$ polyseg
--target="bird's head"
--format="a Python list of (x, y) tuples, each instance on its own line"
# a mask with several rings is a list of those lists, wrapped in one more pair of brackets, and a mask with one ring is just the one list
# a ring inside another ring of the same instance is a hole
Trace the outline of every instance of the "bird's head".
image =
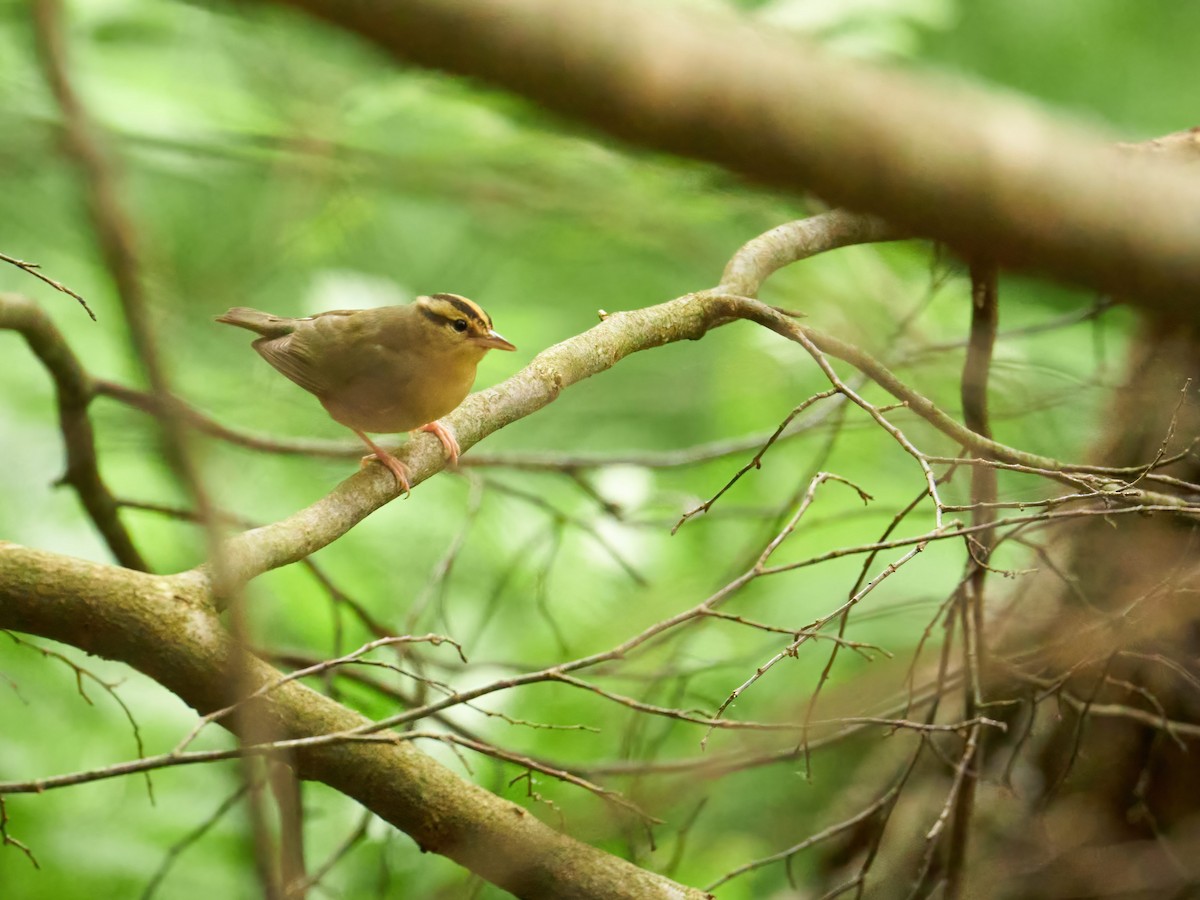
[(417, 297), (415, 307), (427, 324), (430, 342), (457, 356), (474, 357), (477, 361), (490, 349), (513, 351), (516, 347), (494, 330), (490, 316), (476, 303), (459, 295), (447, 293), (440, 293), (427, 296)]

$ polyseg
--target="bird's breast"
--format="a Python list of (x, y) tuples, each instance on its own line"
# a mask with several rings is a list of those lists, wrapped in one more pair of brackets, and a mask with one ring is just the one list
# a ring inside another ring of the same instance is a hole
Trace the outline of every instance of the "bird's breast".
[(464, 377), (452, 378), (430, 366), (410, 366), (403, 372), (385, 365), (361, 373), (355, 378), (318, 396), (332, 418), (344, 425), (362, 431), (380, 433), (393, 433), (409, 431), (440, 418), (454, 410), (467, 395), (474, 379), (474, 366)]

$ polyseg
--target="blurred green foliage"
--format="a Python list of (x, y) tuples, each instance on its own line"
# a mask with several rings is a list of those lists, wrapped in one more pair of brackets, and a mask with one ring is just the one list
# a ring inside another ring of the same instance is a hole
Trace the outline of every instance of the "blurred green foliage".
[[(216, 4), (81, 0), (69, 5), (71, 70), (124, 175), (125, 197), (136, 218), (155, 319), (179, 394), (228, 425), (278, 435), (343, 437), (314, 400), (264, 366), (241, 335), (210, 320), (232, 304), (294, 315), (453, 290), (479, 300), (521, 352), (487, 358), (478, 385), (500, 382), (546, 346), (591, 327), (598, 311), (641, 307), (715, 284), (730, 253), (756, 233), (806, 213), (801, 199), (771, 195), (709, 168), (617, 147), (548, 118), (516, 97), (397, 65), (333, 30), (271, 9), (239, 16)], [(468, 479), (443, 473), (369, 519), (316, 558), (340, 588), (397, 631), (448, 633), (464, 642), (472, 667), (463, 671), (446, 648), (419, 651), (427, 674), (461, 685), (603, 649), (706, 596), (751, 560), (817, 467), (851, 478), (877, 498), (867, 508), (844, 486), (828, 485), (780, 562), (872, 539), (922, 487), (914, 462), (856, 411), (770, 452), (709, 514), (668, 535), (677, 516), (718, 489), (754, 451), (678, 470), (614, 467), (584, 474), (590, 489), (623, 509), (620, 521), (560, 474), (482, 469), (479, 515), (470, 518)], [(1191, 125), (1192, 48), (1200, 7), (1170, 2), (956, 3), (952, 0), (785, 1), (736, 5), (842, 52), (984, 79), (1036, 96), (1131, 140)], [(629, 359), (490, 439), (479, 450), (648, 452), (768, 431), (824, 382), (798, 348), (745, 324)], [(831, 821), (853, 785), (861, 746), (815, 756), (811, 781), (796, 764), (761, 768), (704, 787), (687, 778), (612, 779), (667, 822), (651, 851), (641, 829), (594, 798), (540, 776), (529, 787), (515, 768), (472, 757), (470, 777), (602, 846), (697, 885), (797, 841)], [(37, 67), (26, 3), (0, 3), (0, 251), (32, 261), (85, 295), (100, 319), (94, 324), (69, 300), (10, 267), (0, 268), (0, 289), (30, 294), (50, 313), (93, 376), (140, 383), (121, 313), (81, 204), (78, 177), (59, 151), (56, 110)], [(13, 848), (0, 848), (0, 895), (25, 898), (138, 897), (172, 845), (202, 823), (237, 785), (233, 766), (157, 771), (152, 803), (142, 780), (124, 779), (9, 799), (10, 830), (38, 855), (39, 872)], [(897, 364), (904, 378), (956, 414), (960, 351), (917, 352), (964, 336), (966, 284), (952, 263), (911, 245), (842, 251), (783, 271), (763, 294), (769, 302), (805, 310), (814, 324)], [(1119, 363), (1128, 317), (1112, 312), (1102, 322), (1001, 342), (992, 385), (999, 439), (1066, 459), (1085, 454)], [(103, 765), (137, 755), (121, 710), (93, 684), (81, 699), (72, 670), (0, 635), (0, 779), (23, 779)], [(53, 488), (63, 463), (48, 380), (15, 335), (0, 333), (3, 467), (0, 537), (102, 561), (108, 555), (67, 490)], [(482, 705), (526, 720), (600, 730), (533, 730), (464, 711), (459, 719), (507, 747), (567, 763), (696, 756), (702, 728), (638, 716), (587, 693), (543, 686), (495, 695)], [(862, 712), (885, 693), (962, 566), (960, 547), (937, 546), (873, 594), (849, 634), (897, 653), (893, 668), (844, 653), (833, 673), (826, 714)], [(781, 645), (777, 638), (712, 622), (670, 647), (624, 666), (606, 685), (657, 704), (711, 710)], [(313, 502), (354, 468), (354, 462), (265, 455), (198, 437), (208, 486), (229, 512), (262, 523)], [(370, 637), (303, 569), (293, 567), (259, 578), (249, 590), (254, 629), (264, 646), (318, 656), (347, 651)], [(375, 821), (365, 840), (325, 881), (333, 896), (492, 897), (500, 894)], [(101, 397), (93, 406), (103, 475), (121, 498), (184, 504), (149, 417)], [(243, 813), (238, 806), (177, 859), (156, 897), (256, 896)], [(856, 578), (861, 559), (845, 559), (753, 585), (729, 611), (798, 627), (836, 606)], [(150, 753), (172, 748), (194, 720), (179, 701), (129, 669), (58, 648), (119, 687)], [(767, 719), (802, 710), (828, 649), (812, 644), (745, 694), (735, 714)], [(201, 540), (192, 526), (135, 510), (125, 517), (156, 571), (179, 571), (201, 560)], [(1065, 288), (1016, 277), (1005, 281), (1003, 327), (1044, 323), (1092, 301)], [(325, 788), (306, 787), (311, 860), (318, 862), (352, 830), (362, 812)], [(776, 865), (722, 888), (721, 898), (783, 896), (787, 875)], [(924, 449), (954, 449), (902, 410), (893, 416)], [(648, 580), (640, 587), (592, 533), (561, 525), (564, 515), (584, 521)], [(378, 716), (395, 710), (376, 695), (342, 684), (345, 699)], [(429, 579), (460, 531), (465, 541), (443, 586)], [(709, 754), (742, 746), (738, 733), (715, 732)], [(684, 842), (677, 835), (702, 798), (707, 804)], [(693, 673), (682, 680), (654, 676), (664, 664)], [(426, 749), (462, 772), (462, 762), (438, 745)], [(1028, 482), (1004, 481), (1005, 496), (1020, 497)], [(801, 884), (810, 861), (797, 858), (791, 872)], [(228, 746), (216, 730), (201, 744)], [(902, 532), (929, 526), (921, 513)]]

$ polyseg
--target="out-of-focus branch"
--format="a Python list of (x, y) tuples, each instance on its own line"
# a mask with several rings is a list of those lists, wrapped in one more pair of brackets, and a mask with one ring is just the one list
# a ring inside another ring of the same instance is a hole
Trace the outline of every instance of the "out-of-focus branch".
[[(96, 129), (74, 85), (69, 69), (61, 0), (37, 0), (32, 6), (35, 35), (44, 74), (61, 112), (63, 144), (67, 155), (79, 171), (84, 202), (104, 260), (120, 301), (137, 360), (143, 368), (153, 394), (162, 400), (171, 396), (170, 380), (155, 338), (142, 276), (135, 227), (121, 195), (119, 175), (105, 152)], [(184, 425), (172, 404), (164, 403), (162, 421), (165, 448), (175, 470), (192, 496), (204, 522), (214, 565), (220, 568), (219, 535), (210, 524), (214, 519), (210, 502), (189, 449)]]
[(966, 427), (986, 438), (992, 438), (988, 404), (988, 386), (999, 318), (998, 273), (993, 263), (976, 261), (970, 268), (971, 282), (971, 325), (961, 381), (961, 394), (964, 423)]
[(19, 332), (54, 380), (60, 428), (62, 432), (66, 456), (66, 470), (61, 481), (71, 486), (115, 558), (122, 566), (147, 572), (148, 567), (119, 517), (119, 507), (100, 475), (96, 456), (93, 429), (87, 412), (92, 393), (90, 380), (58, 330), (40, 308), (24, 297), (0, 293), (0, 328)]
[[(41, 66), (61, 113), (65, 153), (79, 170), (86, 208), (106, 266), (115, 284), (134, 351), (154, 395), (164, 402), (161, 423), (165, 455), (194, 502), (203, 525), (213, 577), (224, 585), (226, 567), (216, 510), (205, 487), (200, 467), (189, 443), (189, 434), (181, 417), (169, 400), (172, 395), (170, 373), (156, 336), (140, 263), (136, 230), (122, 194), (120, 177), (76, 88), (70, 71), (62, 0), (37, 0), (31, 5)], [(264, 812), (261, 790), (252, 772), (242, 771), (248, 787), (248, 811), (255, 851), (254, 860), (266, 900), (282, 898), (273, 864), (273, 840)], [(221, 595), (230, 608), (231, 629), (236, 640), (246, 646), (246, 628), (236, 585), (225, 585)], [(253, 731), (257, 723), (250, 716), (238, 730), (240, 739), (254, 743), (266, 741), (270, 736)], [(230, 695), (238, 694), (244, 673), (235, 668), (225, 674)], [(236, 666), (242, 658), (236, 654), (231, 660)]]
[[(122, 194), (120, 179), (112, 160), (107, 156), (95, 126), (74, 85), (69, 68), (61, 0), (36, 0), (32, 8), (40, 60), (47, 80), (61, 112), (63, 143), (67, 155), (79, 171), (84, 201), (106, 267), (116, 287), (136, 357), (145, 372), (153, 395), (163, 401), (172, 396), (170, 378), (155, 336), (148, 299), (143, 282), (136, 231)], [(220, 544), (211, 502), (201, 480), (199, 469), (189, 450), (185, 426), (174, 404), (163, 402), (161, 419), (165, 448), (171, 463), (194, 500), (205, 527), (214, 567), (220, 568)]]
[[(136, 667), (204, 714), (223, 707), (229, 698), (228, 671), (242, 669), (249, 687), (277, 686), (254, 704), (255, 716), (265, 720), (268, 732), (283, 740), (350, 731), (370, 724), (362, 716), (295, 681), (238, 649), (203, 595), (185, 578), (147, 575), (0, 542), (0, 626), (45, 636)], [(300, 778), (320, 781), (346, 794), (411, 836), (423, 850), (445, 855), (520, 897), (634, 900), (698, 900), (707, 896), (558, 833), (520, 807), (458, 777), (405, 742), (353, 741), (296, 749), (293, 760)]]
[[(210, 416), (173, 397), (170, 405), (174, 407), (176, 414), (190, 426), (201, 433), (234, 445), (271, 453), (340, 458), (361, 458), (363, 446), (359, 440), (326, 440), (306, 438), (280, 438), (227, 427)], [(163, 410), (166, 405), (153, 393), (104, 379), (95, 379), (94, 384), (95, 393), (160, 418), (168, 413)]]
[(961, 86), (947, 86), (912, 74), (833, 59), (808, 46), (719, 13), (701, 14), (688, 7), (617, 0), (565, 4), (554, 0), (281, 0), (359, 35), (408, 62), (484, 80), (514, 91), (570, 119), (641, 145), (721, 164), (750, 178), (789, 189), (815, 191), (835, 204), (880, 215), (904, 232), (940, 239), (970, 258), (992, 258), (1001, 265), (1042, 271), (1078, 284), (1113, 293), (1167, 315), (1200, 322), (1200, 259), (1193, 250), (1200, 245), (1200, 182), (1172, 153), (1124, 154), (1099, 135), (1062, 123), (1029, 103)]
[[(998, 268), (989, 260), (973, 260), (971, 267), (971, 323), (960, 388), (965, 426), (987, 438), (992, 438), (988, 386), (999, 319)], [(982, 669), (985, 663), (986, 633), (984, 618), (984, 593), (995, 540), (995, 530), (987, 529), (966, 539), (969, 552), (966, 573), (957, 592), (956, 613), (961, 624), (963, 668), (968, 674), (968, 683), (963, 693), (964, 714), (970, 718), (984, 705)], [(962, 896), (979, 773), (983, 765), (983, 747), (976, 728), (966, 740), (953, 791), (946, 808), (953, 808), (945, 866), (945, 892), (948, 900), (957, 900)], [(981, 526), (991, 525), (997, 517), (998, 477), (995, 469), (986, 465), (971, 469), (972, 525)]]

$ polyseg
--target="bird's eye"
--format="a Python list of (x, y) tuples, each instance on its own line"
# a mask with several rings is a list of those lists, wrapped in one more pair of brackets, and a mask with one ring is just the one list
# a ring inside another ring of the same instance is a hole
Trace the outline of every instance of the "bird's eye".
[(468, 322), (464, 319), (458, 319), (453, 322), (453, 327), (456, 332), (462, 333), (468, 330)]

